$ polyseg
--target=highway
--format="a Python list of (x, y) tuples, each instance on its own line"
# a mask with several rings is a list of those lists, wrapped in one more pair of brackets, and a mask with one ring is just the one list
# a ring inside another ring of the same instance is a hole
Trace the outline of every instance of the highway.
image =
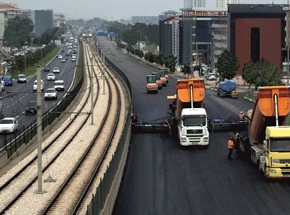
[[(31, 114), (27, 115), (25, 114), (26, 106), (29, 101), (36, 101), (36, 92), (33, 91), (33, 85), (36, 75), (27, 77), (27, 83), (17, 83), (17, 80), (14, 79), (13, 86), (6, 86), (4, 91), (1, 93), (2, 101), (2, 112), (5, 117), (15, 117), (19, 122), (19, 128), (30, 125), (36, 118), (36, 116)], [(55, 73), (56, 79), (60, 79), (64, 80), (65, 84), (65, 91), (58, 91), (58, 99), (54, 100), (46, 101), (42, 98), (42, 109), (44, 113), (60, 101), (71, 86), (75, 74), (76, 62), (71, 62), (71, 56), (65, 56), (66, 51), (68, 47), (62, 47), (63, 52), (62, 50), (59, 54), (63, 55), (63, 57), (67, 57), (69, 59), (65, 62), (61, 62), (61, 60), (56, 57), (49, 62), (48, 66), (51, 73), (54, 67), (60, 67), (60, 73)], [(41, 70), (41, 77), (44, 82), (44, 86), (43, 95), (44, 95), (46, 89), (54, 86), (54, 81), (48, 81), (46, 77), (48, 73)], [(4, 139), (9, 137), (14, 134), (0, 134), (0, 148), (4, 147)]]
[[(210, 145), (208, 149), (196, 147), (184, 148), (180, 147), (176, 139), (159, 134), (132, 134), (130, 149), (122, 184), (115, 205), (113, 215), (126, 214), (165, 214), (169, 215), (182, 214), (213, 214), (222, 215), (267, 214), (290, 214), (290, 184), (288, 180), (267, 182), (259, 172), (256, 166), (247, 161), (236, 158), (230, 161), (227, 160), (227, 140), (232, 133), (224, 132), (222, 133), (210, 133)], [(156, 94), (146, 94), (145, 85), (145, 76), (155, 70), (147, 66), (140, 64), (134, 59), (119, 52), (114, 44), (102, 37), (98, 37), (99, 45), (105, 53), (127, 76), (131, 84), (134, 112), (145, 121), (149, 121), (161, 118), (168, 109), (168, 102), (166, 96), (175, 94), (175, 84), (178, 77), (170, 76), (169, 85)], [(235, 100), (228, 98), (218, 98), (214, 90), (207, 90), (205, 104), (209, 117), (221, 117), (225, 118), (238, 114), (240, 110), (246, 111), (253, 107), (253, 103), (247, 101), (241, 98)]]

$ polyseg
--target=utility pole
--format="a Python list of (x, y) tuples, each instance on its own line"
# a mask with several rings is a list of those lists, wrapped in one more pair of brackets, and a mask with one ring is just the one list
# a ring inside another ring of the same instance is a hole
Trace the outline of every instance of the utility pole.
[(42, 66), (38, 65), (37, 72), (37, 134), (38, 152), (38, 190), (35, 192), (38, 194), (42, 194), (46, 192), (42, 189), (42, 120), (41, 118), (42, 114), (41, 95), (41, 67)]

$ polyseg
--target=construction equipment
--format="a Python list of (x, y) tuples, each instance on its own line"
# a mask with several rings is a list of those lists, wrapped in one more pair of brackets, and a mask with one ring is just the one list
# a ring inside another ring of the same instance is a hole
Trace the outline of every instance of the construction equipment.
[(167, 84), (167, 79), (166, 79), (164, 70), (158, 70), (159, 75), (160, 73), (160, 78), (162, 82), (162, 86), (166, 86)]
[(277, 178), (290, 177), (290, 127), (285, 125), (290, 111), (290, 88), (287, 86), (271, 86), (267, 87), (259, 87), (257, 97), (253, 110), (248, 111), (248, 116), (251, 120), (248, 124), (248, 131), (245, 136), (241, 140), (241, 148), (243, 152), (247, 153), (253, 163), (258, 165), (259, 170), (263, 172), (266, 178)]
[(157, 79), (156, 81), (156, 76), (154, 75), (147, 75), (146, 78), (147, 83), (146, 85), (146, 89), (147, 93), (153, 92), (158, 93), (158, 84), (156, 83)]
[(163, 114), (163, 118), (155, 119), (156, 120), (145, 121), (141, 119), (139, 119), (135, 122), (132, 122), (132, 131), (135, 133), (163, 133), (165, 134), (172, 135), (171, 130), (172, 123), (172, 119), (171, 116), (170, 116)]
[(209, 143), (208, 120), (206, 111), (204, 107), (205, 87), (203, 79), (199, 78), (193, 78), (189, 79), (182, 79), (177, 81), (176, 92), (176, 96), (169, 96), (168, 99), (176, 99), (170, 106), (172, 113), (175, 117), (173, 123), (173, 129), (176, 128), (180, 143), (182, 146), (197, 145), (203, 145), (207, 146)]
[(217, 88), (217, 92), (218, 96), (222, 97), (226, 97), (227, 96), (233, 98), (238, 98), (237, 85), (234, 81), (223, 81), (219, 83)]
[(160, 72), (152, 72), (151, 74), (156, 76), (156, 82), (158, 86), (158, 89), (162, 89), (163, 83), (161, 79), (161, 77), (159, 73)]
[(169, 83), (169, 76), (167, 75), (165, 70), (159, 70), (159, 71), (161, 75), (161, 77), (165, 77), (166, 79), (166, 83)]

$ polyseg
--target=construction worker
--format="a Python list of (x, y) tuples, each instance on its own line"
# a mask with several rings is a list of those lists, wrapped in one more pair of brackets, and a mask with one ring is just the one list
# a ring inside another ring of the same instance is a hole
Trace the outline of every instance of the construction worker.
[(240, 137), (239, 132), (236, 132), (235, 135), (235, 141), (234, 139), (236, 153), (238, 158), (239, 156), (240, 158), (240, 151), (241, 153), (240, 148)]
[(133, 124), (136, 124), (138, 120), (138, 118), (136, 114), (134, 113), (132, 113), (131, 118)]
[(231, 157), (234, 147), (235, 149), (235, 146), (233, 137), (230, 137), (228, 141), (228, 152), (229, 150), (228, 154), (228, 158), (227, 156), (228, 160), (230, 160), (233, 158)]
[(245, 116), (243, 111), (240, 111), (239, 115), (239, 119), (242, 123), (244, 120), (244, 116)]
[(175, 117), (176, 103), (176, 101), (174, 101), (169, 105), (171, 112), (171, 116), (174, 117)]

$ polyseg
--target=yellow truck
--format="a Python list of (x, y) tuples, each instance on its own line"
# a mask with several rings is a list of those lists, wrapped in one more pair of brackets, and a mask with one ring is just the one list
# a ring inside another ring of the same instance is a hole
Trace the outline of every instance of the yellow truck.
[(266, 87), (259, 87), (256, 100), (253, 110), (248, 111), (249, 122), (248, 125), (248, 132), (247, 137), (243, 138), (241, 144), (241, 148), (246, 152), (248, 152), (252, 162), (258, 166), (260, 171), (262, 171), (266, 178), (281, 178), (290, 177), (290, 126), (285, 125), (290, 111), (290, 88), (287, 86), (270, 86)]
[(156, 81), (156, 76), (154, 75), (147, 75), (146, 78), (147, 83), (146, 84), (146, 92), (149, 93), (153, 92), (158, 93), (158, 84), (156, 83), (157, 79)]
[(170, 105), (171, 110), (175, 110), (174, 114), (176, 122), (172, 125), (176, 127), (179, 141), (182, 146), (199, 145), (208, 146), (209, 142), (208, 121), (207, 114), (204, 105), (205, 89), (204, 80), (199, 78), (194, 78), (190, 79), (182, 79), (177, 81), (176, 90), (176, 96), (169, 96), (168, 99), (175, 98), (174, 104), (174, 108)]

